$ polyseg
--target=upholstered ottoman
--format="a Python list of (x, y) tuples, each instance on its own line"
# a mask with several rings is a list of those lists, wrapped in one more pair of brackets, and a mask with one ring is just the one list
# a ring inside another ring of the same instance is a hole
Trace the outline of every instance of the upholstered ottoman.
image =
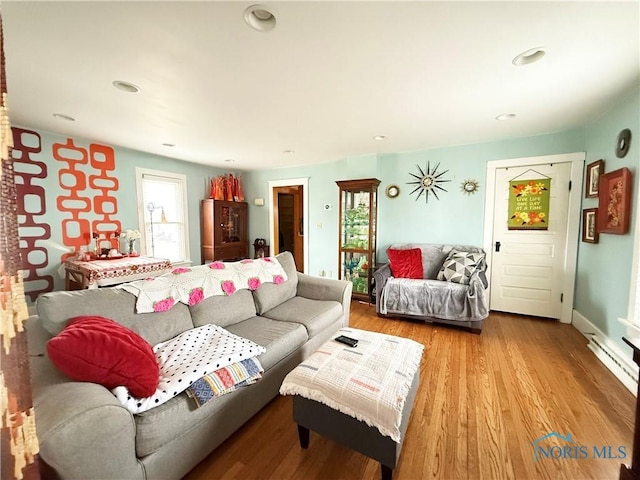
[(293, 419), (297, 423), (301, 448), (307, 448), (309, 444), (309, 431), (311, 430), (380, 462), (383, 480), (390, 480), (399, 458), (419, 382), (419, 369), (423, 348), (421, 344), (409, 339), (350, 328), (343, 328), (334, 336), (343, 335), (358, 339), (357, 347), (349, 347), (331, 339), (285, 377), (279, 393), (293, 395)]

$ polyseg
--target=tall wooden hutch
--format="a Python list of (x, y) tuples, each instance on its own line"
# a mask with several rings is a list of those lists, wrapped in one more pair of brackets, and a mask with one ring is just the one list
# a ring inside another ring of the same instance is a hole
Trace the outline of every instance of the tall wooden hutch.
[(353, 285), (353, 297), (369, 301), (371, 288), (373, 280), (373, 272), (376, 262), (377, 199), (377, 192), (380, 180), (374, 178), (340, 181), (336, 182), (340, 189), (339, 230), (339, 278), (351, 281)]
[(201, 202), (201, 254), (202, 262), (206, 263), (217, 260), (237, 260), (249, 257), (249, 245), (247, 237), (248, 227), (247, 203), (221, 200), (206, 199)]

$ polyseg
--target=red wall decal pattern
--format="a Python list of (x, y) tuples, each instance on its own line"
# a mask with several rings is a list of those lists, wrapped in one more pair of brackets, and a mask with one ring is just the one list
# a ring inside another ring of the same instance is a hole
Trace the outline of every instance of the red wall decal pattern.
[[(118, 213), (117, 199), (111, 195), (119, 186), (118, 179), (107, 174), (115, 169), (115, 153), (111, 147), (91, 143), (88, 150), (74, 144), (73, 139), (68, 138), (66, 143), (53, 143), (53, 156), (55, 160), (68, 163), (58, 171), (59, 186), (66, 193), (57, 197), (56, 204), (59, 211), (68, 216), (62, 220), (62, 233), (64, 245), (72, 247), (77, 251), (83, 246), (89, 245), (93, 250), (92, 234), (97, 233), (101, 239), (110, 239), (113, 248), (118, 248), (118, 239), (112, 236), (115, 231), (121, 231), (121, 222), (113, 217)], [(87, 176), (85, 171), (88, 167), (99, 173)], [(99, 192), (91, 197), (88, 187)], [(70, 254), (63, 254), (63, 260)]]
[(33, 301), (42, 293), (53, 291), (54, 281), (52, 275), (39, 275), (37, 270), (48, 266), (49, 262), (48, 250), (42, 245), (36, 245), (39, 240), (47, 240), (51, 238), (51, 229), (48, 223), (38, 222), (37, 217), (45, 216), (46, 208), (45, 190), (42, 185), (36, 184), (37, 180), (47, 178), (47, 167), (46, 163), (34, 160), (32, 156), (40, 153), (42, 149), (40, 136), (38, 132), (12, 127), (14, 146), (11, 156), (14, 160), (14, 166), (17, 197), (17, 207), (20, 242), (20, 249), (23, 262), (25, 294)]

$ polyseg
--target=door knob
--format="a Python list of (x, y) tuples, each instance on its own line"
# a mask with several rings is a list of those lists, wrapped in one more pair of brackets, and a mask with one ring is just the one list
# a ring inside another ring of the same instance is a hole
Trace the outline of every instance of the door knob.
[(500, 251), (501, 243), (500, 241), (496, 241), (495, 244), (495, 252), (499, 252)]

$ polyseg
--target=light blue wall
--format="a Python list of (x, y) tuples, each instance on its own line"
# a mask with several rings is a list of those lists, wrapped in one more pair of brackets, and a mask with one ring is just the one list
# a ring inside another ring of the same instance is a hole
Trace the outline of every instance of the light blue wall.
[[(605, 173), (624, 167), (630, 168), (634, 179), (632, 215), (629, 233), (625, 235), (600, 234), (598, 244), (580, 243), (579, 248), (574, 308), (622, 348), (630, 351), (620, 338), (626, 334), (625, 328), (616, 319), (620, 317), (626, 318), (629, 298), (629, 292), (634, 243), (640, 240), (634, 238), (635, 222), (638, 211), (637, 199), (638, 185), (638, 167), (640, 155), (640, 91), (636, 89), (631, 93), (623, 97), (604, 115), (586, 128), (586, 147), (587, 157), (586, 164), (603, 158), (605, 164)], [(616, 157), (615, 152), (616, 141), (619, 132), (627, 127), (633, 132), (629, 151), (625, 157), (621, 159)], [(583, 208), (599, 207), (597, 199), (585, 199), (583, 201)]]
[[(113, 216), (122, 222), (122, 229), (138, 229), (135, 168), (139, 167), (183, 174), (187, 176), (188, 218), (190, 230), (189, 246), (191, 259), (195, 265), (200, 263), (200, 200), (209, 196), (208, 179), (227, 172), (213, 167), (178, 160), (119, 147), (113, 147), (115, 152), (115, 171), (108, 174), (118, 179), (119, 188), (113, 195), (118, 201), (118, 214)], [(62, 245), (62, 236), (61, 223), (63, 219), (68, 218), (68, 214), (59, 212), (56, 207), (56, 196), (68, 193), (59, 186), (58, 171), (68, 164), (54, 160), (51, 146), (55, 143), (66, 143), (68, 137), (40, 131), (27, 127), (20, 128), (36, 131), (41, 137), (42, 152), (31, 156), (32, 159), (46, 163), (48, 171), (46, 178), (33, 180), (35, 184), (45, 187), (46, 214), (36, 219), (51, 226), (51, 240)], [(49, 266), (39, 270), (39, 274), (54, 276), (56, 290), (64, 289), (64, 284), (57, 271), (60, 265), (61, 251), (48, 247), (49, 259)], [(74, 145), (87, 149), (91, 143), (100, 143), (73, 137)], [(42, 241), (38, 241), (38, 245), (43, 245)]]
[[(268, 181), (309, 177), (309, 273), (316, 275), (323, 270), (337, 277), (338, 265), (338, 189), (335, 180), (375, 177), (382, 181), (379, 192), (379, 210), (378, 261), (386, 260), (385, 250), (391, 243), (402, 242), (464, 243), (480, 245), (482, 240), (487, 161), (581, 151), (587, 151), (587, 163), (600, 159), (605, 159), (605, 172), (626, 166), (634, 172), (633, 221), (637, 210), (635, 205), (640, 144), (639, 93), (638, 89), (622, 98), (611, 110), (584, 129), (481, 144), (456, 146), (422, 151), (352, 157), (333, 162), (302, 167), (244, 172), (244, 190), (249, 206), (249, 239), (269, 236), (268, 208), (252, 205), (255, 198), (268, 199)], [(599, 244), (580, 243), (576, 284), (575, 308), (608, 336), (621, 345), (619, 338), (626, 332), (616, 319), (626, 317), (633, 245), (634, 220), (628, 235), (601, 235)], [(120, 210), (118, 216), (124, 228), (135, 228), (137, 221), (135, 202), (135, 166), (181, 173), (187, 175), (191, 258), (195, 264), (200, 263), (200, 201), (208, 195), (208, 178), (228, 172), (219, 169), (116, 147), (116, 175), (121, 183), (116, 195)], [(50, 156), (53, 142), (65, 142), (67, 137), (39, 131), (42, 137), (43, 152), (36, 157), (48, 164), (48, 176), (39, 183), (46, 188), (47, 213), (43, 219), (52, 226), (52, 239), (61, 243), (60, 222), (64, 216), (55, 209), (55, 198), (60, 194), (57, 173), (61, 165)], [(424, 168), (427, 161), (440, 164), (439, 171), (449, 170), (442, 178), (452, 180), (442, 185), (449, 191), (441, 193), (439, 201), (430, 196), (428, 205), (408, 193), (414, 188), (406, 183), (413, 180), (409, 173), (417, 173), (417, 164)], [(615, 157), (615, 139), (622, 128), (632, 129), (631, 150), (623, 160)], [(56, 277), (56, 289), (64, 288), (56, 272), (60, 253), (50, 249), (50, 266), (41, 271)], [(481, 189), (474, 195), (463, 194), (459, 185), (466, 179), (478, 180)], [(388, 184), (397, 184), (402, 191), (396, 199), (389, 199), (383, 193)], [(595, 207), (598, 203), (593, 199), (583, 199), (583, 208)], [(76, 145), (87, 147), (91, 141), (74, 138)], [(332, 204), (332, 210), (324, 211), (324, 204)]]
[[(337, 278), (338, 258), (338, 188), (334, 181), (339, 180), (374, 177), (380, 179), (378, 229), (378, 262), (386, 261), (386, 248), (393, 243), (406, 242), (482, 244), (486, 166), (487, 161), (522, 157), (584, 151), (584, 130), (579, 130), (472, 145), (467, 145), (413, 152), (362, 156), (313, 166), (248, 172), (245, 191), (250, 192), (250, 238), (269, 236), (268, 206), (256, 207), (251, 204), (254, 197), (268, 198), (268, 181), (304, 177), (309, 177), (309, 273), (318, 275), (320, 271), (331, 272)], [(423, 196), (417, 202), (409, 193), (414, 187), (406, 184), (414, 179), (408, 173), (417, 173), (416, 163), (424, 169), (427, 161), (440, 164), (438, 171), (449, 170), (442, 178), (452, 180), (441, 185), (449, 192), (442, 192), (438, 201), (431, 195), (426, 205)], [(465, 195), (459, 187), (464, 179), (479, 180), (480, 190), (474, 195)], [(388, 184), (397, 184), (402, 191), (395, 199), (388, 199), (383, 192)], [(330, 211), (323, 211), (324, 203), (331, 203), (334, 208)], [(316, 228), (319, 221), (323, 224), (321, 229)]]
[[(358, 157), (351, 157), (335, 162), (301, 167), (256, 171), (244, 173), (244, 190), (249, 206), (249, 234), (251, 243), (256, 238), (269, 238), (269, 210), (267, 205), (269, 194), (268, 181), (308, 178), (309, 211), (307, 220), (309, 227), (309, 267), (307, 271), (313, 275), (319, 275), (322, 270), (327, 274), (337, 278), (338, 259), (337, 255), (338, 241), (338, 187), (335, 180), (377, 177), (377, 158), (375, 154)], [(254, 198), (263, 198), (266, 206), (258, 207), (253, 204)], [(327, 212), (323, 208), (325, 204), (330, 204), (333, 208)]]
[[(392, 200), (383, 195), (380, 198), (379, 227), (379, 260), (386, 260), (385, 250), (390, 244), (398, 242), (447, 243), (482, 245), (487, 161), (581, 151), (584, 140), (582, 130), (480, 144), (456, 146), (424, 151), (380, 156), (379, 163), (383, 187), (393, 182), (401, 187), (401, 195)], [(417, 164), (424, 170), (428, 159), (433, 169), (434, 163), (440, 163), (438, 171), (449, 170), (440, 178), (452, 180), (441, 185), (449, 192), (442, 192), (438, 201), (430, 195), (429, 202), (425, 204), (424, 195), (416, 201), (416, 194), (409, 195), (415, 186), (406, 183), (414, 180), (408, 173), (417, 173)], [(478, 180), (480, 187), (476, 194), (469, 195), (462, 192), (461, 185), (465, 179)]]

